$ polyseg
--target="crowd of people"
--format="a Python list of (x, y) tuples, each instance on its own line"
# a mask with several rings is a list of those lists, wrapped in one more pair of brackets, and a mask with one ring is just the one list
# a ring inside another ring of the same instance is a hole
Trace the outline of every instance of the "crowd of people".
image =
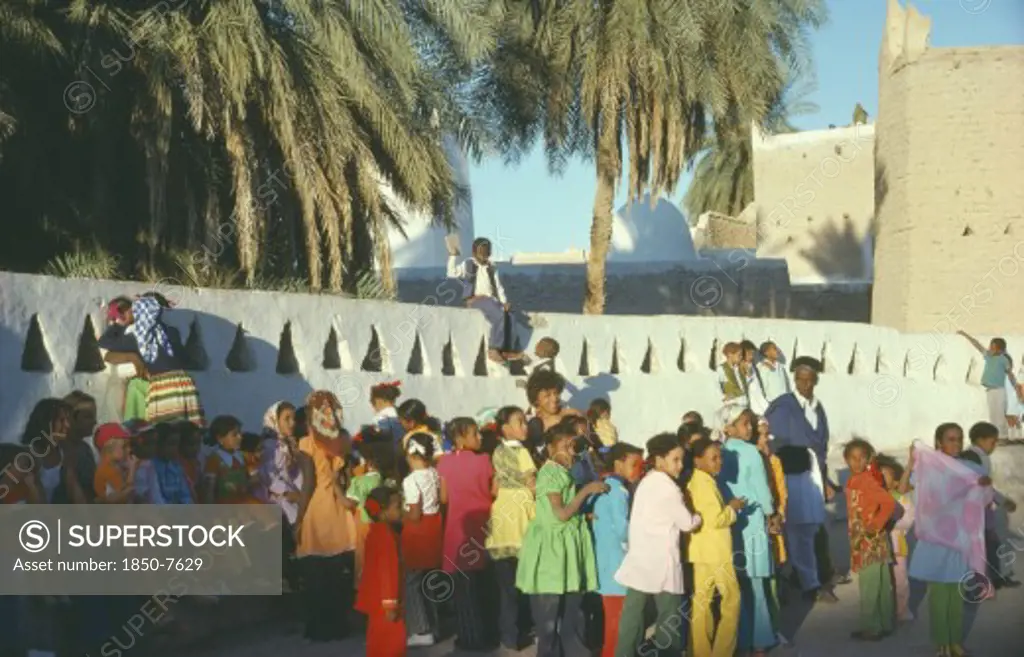
[[(2, 445), (2, 503), (277, 504), (286, 522), (283, 540), (285, 586), (302, 598), (306, 639), (327, 642), (350, 636), (357, 611), (366, 618), (367, 655), (393, 657), (441, 639), (450, 620), (458, 648), (471, 651), (536, 646), (537, 657), (590, 655), (628, 657), (652, 645), (665, 654), (722, 657), (760, 655), (785, 642), (779, 614), (795, 586), (808, 604), (836, 602), (835, 587), (852, 580), (834, 569), (826, 526), (826, 504), (845, 494), (853, 571), (857, 575), (861, 614), (853, 639), (879, 642), (911, 618), (908, 578), (927, 582), (933, 643), (942, 657), (964, 656), (960, 582), (978, 569), (976, 555), (933, 535), (932, 507), (915, 508), (915, 490), (935, 484), (942, 468), (957, 473), (985, 492), (983, 583), (987, 600), (1001, 587), (1018, 585), (1000, 562), (994, 515), (997, 505), (1012, 513), (1016, 505), (992, 489), (990, 458), (1001, 430), (989, 421), (971, 426), (967, 451), (961, 426), (943, 423), (934, 432), (934, 450), (912, 449), (907, 467), (858, 438), (842, 449), (849, 477), (842, 487), (828, 468), (829, 436), (827, 413), (815, 393), (821, 364), (801, 357), (786, 367), (775, 344), (725, 344), (719, 379), (723, 403), (711, 428), (696, 411), (686, 412), (677, 431), (653, 436), (643, 448), (619, 439), (608, 399), (595, 399), (584, 413), (562, 403), (566, 381), (552, 366), (559, 347), (551, 337), (538, 342), (538, 361), (525, 382), (526, 402), (439, 421), (417, 399), (402, 399), (400, 381), (379, 383), (368, 390), (376, 421), (352, 434), (345, 429), (343, 407), (331, 391), (314, 391), (306, 400), (282, 401), (267, 409), (260, 432), (247, 433), (238, 418), (222, 415), (206, 423), (197, 391), (177, 360), (181, 341), (160, 320), (163, 299), (147, 296), (112, 301), (110, 326), (102, 341), (109, 362), (132, 365), (141, 384), (127, 386), (124, 421), (97, 425), (96, 401), (81, 391), (36, 404), (19, 445)], [(72, 597), (71, 634), (78, 655), (96, 649), (126, 611), (115, 599)], [(38, 601), (4, 598), (5, 612), (25, 619), (49, 613)], [(20, 633), (3, 654), (24, 656), (42, 637)], [(911, 527), (917, 527), (915, 549), (909, 550)]]

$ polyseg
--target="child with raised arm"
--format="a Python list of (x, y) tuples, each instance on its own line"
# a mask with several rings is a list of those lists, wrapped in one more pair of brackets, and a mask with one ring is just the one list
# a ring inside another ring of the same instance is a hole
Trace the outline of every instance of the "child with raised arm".
[(1007, 346), (1006, 340), (998, 336), (992, 339), (987, 348), (982, 343), (972, 336), (962, 330), (957, 333), (968, 340), (972, 346), (982, 354), (984, 359), (984, 367), (981, 379), (981, 384), (986, 392), (989, 414), (989, 421), (998, 428), (999, 438), (1007, 438), (1009, 432), (1006, 418), (1007, 402), (1006, 381), (1008, 377), (1012, 377), (1011, 362), (1006, 352)]
[(682, 649), (682, 620), (679, 616), (685, 590), (680, 547), (680, 532), (693, 532), (701, 526), (701, 517), (689, 511), (684, 502), (683, 494), (677, 482), (683, 468), (683, 450), (676, 435), (667, 433), (655, 436), (647, 442), (648, 459), (654, 467), (641, 481), (635, 493), (629, 527), (629, 550), (614, 579), (627, 589), (619, 624), (619, 635), (615, 653), (617, 657), (626, 657), (646, 652), (637, 652), (645, 632), (644, 612), (648, 601), (653, 598), (657, 610), (656, 631), (653, 641), (658, 647), (666, 648), (666, 654), (679, 655)]
[(477, 238), (472, 244), (472, 257), (458, 264), (457, 259), (460, 254), (458, 246), (449, 239), (447, 243), (449, 251), (447, 270), (447, 277), (461, 280), (464, 288), (464, 301), (468, 307), (477, 309), (483, 313), (491, 327), (489, 339), (489, 356), (493, 361), (502, 363), (508, 360), (521, 358), (522, 354), (513, 350), (511, 318), (509, 314), (511, 307), (501, 283), (497, 269), (491, 261), (491, 241), (485, 238)]
[(593, 544), (580, 510), (587, 498), (608, 491), (608, 486), (602, 482), (591, 482), (578, 491), (569, 472), (573, 461), (572, 444), (574, 436), (571, 428), (562, 423), (545, 432), (545, 441), (548, 458), (537, 474), (536, 487), (536, 515), (528, 527), (520, 552), (516, 578), (516, 587), (529, 597), (537, 636), (537, 657), (582, 657), (590, 654), (583, 640), (583, 629), (580, 625), (583, 594), (596, 588), (597, 576)]

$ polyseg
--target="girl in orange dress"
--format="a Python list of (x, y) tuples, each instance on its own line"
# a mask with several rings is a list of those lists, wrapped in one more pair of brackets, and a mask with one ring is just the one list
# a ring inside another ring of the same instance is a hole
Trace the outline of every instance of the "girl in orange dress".
[(402, 518), (400, 493), (393, 488), (383, 486), (373, 489), (366, 501), (365, 508), (373, 521), (367, 537), (366, 565), (359, 583), (356, 609), (368, 617), (366, 657), (403, 657), (406, 653), (406, 630), (402, 602), (404, 586), (403, 566), (399, 546), (399, 535), (395, 528)]
[(348, 477), (346, 461), (351, 450), (341, 426), (341, 406), (334, 394), (327, 391), (316, 391), (310, 395), (304, 412), (307, 435), (299, 440), (299, 450), (312, 459), (315, 483), (308, 499), (300, 503), (296, 524), (296, 553), (304, 582), (305, 638), (317, 642), (343, 639), (349, 634), (349, 616), (352, 608), (354, 585), (355, 528), (353, 518), (346, 505), (345, 491)]

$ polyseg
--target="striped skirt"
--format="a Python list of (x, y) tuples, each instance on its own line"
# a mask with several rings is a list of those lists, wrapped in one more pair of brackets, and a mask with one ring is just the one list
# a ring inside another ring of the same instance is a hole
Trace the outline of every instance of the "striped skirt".
[(204, 414), (194, 382), (188, 374), (179, 369), (150, 377), (146, 409), (146, 420), (151, 423), (187, 421), (200, 426), (205, 424)]

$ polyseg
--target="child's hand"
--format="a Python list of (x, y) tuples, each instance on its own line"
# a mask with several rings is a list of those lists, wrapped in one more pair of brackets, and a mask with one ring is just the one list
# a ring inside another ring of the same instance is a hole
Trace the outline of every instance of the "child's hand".
[(609, 490), (609, 486), (601, 481), (594, 481), (587, 484), (582, 490), (589, 496), (592, 495), (599, 495), (605, 493)]
[(728, 506), (732, 508), (735, 511), (740, 511), (746, 506), (746, 502), (745, 498), (739, 497), (741, 498), (734, 498), (728, 502)]
[(393, 623), (399, 621), (400, 610), (397, 608), (385, 609), (385, 616), (388, 621)]
[(983, 476), (978, 479), (978, 485), (983, 486), (992, 486), (992, 481), (989, 476)]

